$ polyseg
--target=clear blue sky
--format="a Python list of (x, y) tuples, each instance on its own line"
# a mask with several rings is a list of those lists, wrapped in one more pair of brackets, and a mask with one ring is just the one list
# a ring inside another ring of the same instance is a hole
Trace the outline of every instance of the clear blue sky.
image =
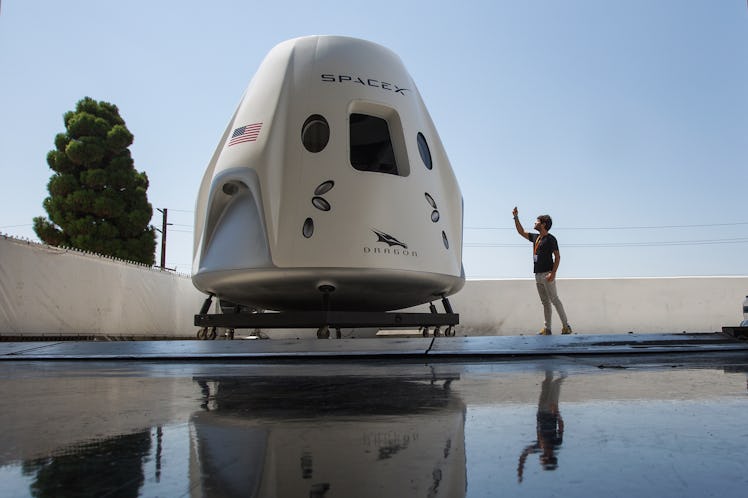
[(510, 278), (531, 276), (531, 247), (512, 230), (511, 208), (516, 205), (527, 229), (538, 214), (551, 213), (563, 256), (558, 278), (748, 274), (748, 10), (745, 0), (523, 0), (374, 2), (370, 1), (206, 1), (2, 0), (0, 15), (0, 164), (5, 179), (0, 184), (0, 232), (37, 240), (31, 227), (32, 217), (46, 214), (42, 206), (51, 173), (45, 159), (56, 134), (65, 130), (61, 116), (85, 96), (116, 104), (136, 140), (131, 148), (137, 170), (148, 173), (154, 225), (161, 226), (157, 208), (169, 208), (167, 266), (190, 272), (194, 200), (205, 167), (246, 86), (269, 49), (287, 39), (310, 34), (344, 34), (380, 43), (398, 53), (416, 82), (437, 127), (459, 181), (465, 201), (464, 264), (468, 278)]

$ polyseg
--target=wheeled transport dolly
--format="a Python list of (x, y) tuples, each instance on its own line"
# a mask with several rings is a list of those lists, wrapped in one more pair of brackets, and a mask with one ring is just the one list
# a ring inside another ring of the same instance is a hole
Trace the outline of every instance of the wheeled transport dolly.
[(341, 338), (341, 328), (368, 328), (372, 327), (391, 328), (409, 328), (418, 327), (425, 338), (432, 332), (434, 336), (441, 335), (441, 327), (445, 327), (444, 336), (455, 336), (454, 326), (459, 324), (459, 314), (454, 313), (447, 298), (441, 299), (445, 312), (440, 314), (433, 303), (429, 303), (430, 313), (404, 312), (342, 311), (330, 310), (266, 312), (242, 312), (211, 314), (207, 313), (210, 307), (213, 295), (208, 296), (199, 314), (195, 315), (194, 324), (201, 328), (198, 334), (198, 339), (215, 339), (218, 326), (229, 330), (229, 338), (233, 338), (234, 329), (287, 328), (317, 328), (317, 337), (321, 339), (329, 338), (331, 329), (336, 330), (336, 337)]

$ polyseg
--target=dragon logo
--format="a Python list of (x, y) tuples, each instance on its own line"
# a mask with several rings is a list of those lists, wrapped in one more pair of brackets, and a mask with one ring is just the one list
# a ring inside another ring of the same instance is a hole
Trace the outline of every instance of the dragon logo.
[(404, 249), (408, 248), (406, 244), (400, 241), (394, 237), (386, 233), (375, 229), (371, 230), (376, 234), (378, 238), (377, 242), (382, 242), (388, 244), (389, 247), (398, 246), (402, 247)]

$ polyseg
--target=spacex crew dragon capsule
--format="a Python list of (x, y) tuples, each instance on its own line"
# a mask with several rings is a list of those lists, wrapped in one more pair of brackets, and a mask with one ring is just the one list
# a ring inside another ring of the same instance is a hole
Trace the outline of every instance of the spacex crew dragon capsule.
[(284, 41), (269, 52), (247, 88), (212, 157), (203, 178), (196, 203), (192, 279), (198, 289), (227, 301), (267, 310), (322, 310), (389, 311), (415, 306), (452, 295), (463, 287), (462, 246), (463, 204), (459, 186), (437, 132), (415, 84), (397, 54), (375, 43), (341, 36), (310, 36)]

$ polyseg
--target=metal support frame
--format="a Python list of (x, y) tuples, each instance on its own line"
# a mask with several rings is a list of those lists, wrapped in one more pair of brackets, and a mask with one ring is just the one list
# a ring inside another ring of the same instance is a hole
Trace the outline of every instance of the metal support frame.
[(723, 333), (740, 340), (748, 340), (748, 326), (723, 326), (722, 329)]
[(459, 314), (453, 313), (412, 313), (390, 312), (367, 312), (322, 310), (320, 311), (289, 311), (274, 313), (205, 314), (195, 315), (194, 325), (201, 327), (219, 327), (239, 329), (246, 328), (313, 328), (325, 326), (332, 328), (394, 327), (447, 326), (459, 324)]
[(434, 335), (439, 335), (441, 327), (447, 327), (446, 335), (454, 335), (453, 326), (459, 324), (459, 314), (454, 313), (448, 299), (444, 297), (441, 300), (446, 313), (439, 313), (433, 303), (429, 303), (430, 313), (406, 312), (339, 311), (330, 309), (329, 291), (324, 291), (323, 296), (323, 309), (312, 311), (292, 311), (257, 313), (228, 313), (208, 314), (214, 294), (209, 294), (201, 308), (200, 313), (194, 316), (194, 324), (201, 328), (202, 335), (198, 334), (199, 338), (215, 339), (215, 329), (219, 327), (229, 329), (232, 337), (234, 329), (285, 328), (318, 328), (318, 337), (325, 338), (329, 336), (329, 329), (336, 329), (339, 338), (341, 328), (367, 328), (371, 327), (392, 328), (408, 328), (417, 327), (422, 330), (425, 337), (428, 333), (428, 327), (434, 327)]

